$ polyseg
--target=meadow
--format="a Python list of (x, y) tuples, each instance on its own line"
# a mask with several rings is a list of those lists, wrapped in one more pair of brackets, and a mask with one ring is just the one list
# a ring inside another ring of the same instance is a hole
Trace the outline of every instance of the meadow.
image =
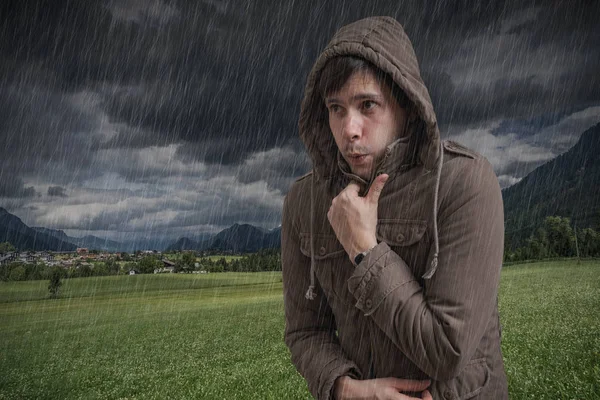
[[(304, 382), (292, 366), (282, 338), (284, 327), (281, 272), (255, 273), (173, 274), (99, 277), (64, 280), (59, 299), (48, 299), (48, 281), (0, 282), (0, 399), (197, 399), (310, 399)], [(503, 328), (503, 349), (511, 399), (598, 399), (600, 393), (600, 262), (561, 261), (508, 266), (503, 269), (500, 294), (500, 309)]]

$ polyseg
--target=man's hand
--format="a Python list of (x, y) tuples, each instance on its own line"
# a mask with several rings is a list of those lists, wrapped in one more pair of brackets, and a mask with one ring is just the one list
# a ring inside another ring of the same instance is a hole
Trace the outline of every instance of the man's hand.
[[(347, 376), (343, 376), (336, 379), (334, 386), (334, 399), (339, 400), (398, 400), (421, 399), (433, 400), (431, 394), (426, 389), (430, 385), (430, 381), (407, 380), (394, 378), (383, 378), (367, 380), (356, 380)], [(422, 392), (422, 397), (411, 397), (400, 392)]]
[(357, 183), (351, 183), (337, 196), (333, 200), (327, 215), (330, 223), (338, 239), (346, 251), (352, 262), (357, 255), (377, 245), (376, 233), (377, 217), (377, 209), (380, 194), (389, 176), (383, 173), (376, 178), (365, 197), (359, 197), (359, 191), (360, 189)]

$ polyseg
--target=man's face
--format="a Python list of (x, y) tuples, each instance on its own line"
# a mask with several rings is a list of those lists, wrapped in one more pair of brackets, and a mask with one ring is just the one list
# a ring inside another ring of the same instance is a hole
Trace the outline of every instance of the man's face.
[(385, 152), (386, 147), (399, 137), (404, 128), (407, 117), (406, 111), (400, 107), (388, 88), (382, 87), (371, 72), (355, 72), (348, 80), (339, 92), (328, 95), (325, 100), (329, 116), (329, 125), (338, 148), (354, 174), (366, 180), (370, 179), (373, 170)]

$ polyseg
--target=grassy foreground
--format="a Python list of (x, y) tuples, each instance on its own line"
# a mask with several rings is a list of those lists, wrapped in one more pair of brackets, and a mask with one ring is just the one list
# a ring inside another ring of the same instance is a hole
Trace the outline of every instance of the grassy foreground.
[[(247, 399), (310, 399), (305, 384), (291, 364), (283, 340), (283, 312), (280, 273), (226, 273), (203, 275), (147, 275), (74, 279), (64, 281), (60, 300), (46, 300), (48, 281), (0, 283), (0, 399), (162, 399), (166, 398)], [(600, 399), (600, 262), (561, 262), (510, 266), (503, 270), (500, 297), (500, 309), (503, 327), (503, 348), (512, 399)]]
[(580, 265), (573, 261), (544, 262), (505, 267), (502, 274), (500, 292), (500, 311), (503, 334), (502, 348), (509, 385), (510, 399), (600, 399), (600, 261), (582, 261)]

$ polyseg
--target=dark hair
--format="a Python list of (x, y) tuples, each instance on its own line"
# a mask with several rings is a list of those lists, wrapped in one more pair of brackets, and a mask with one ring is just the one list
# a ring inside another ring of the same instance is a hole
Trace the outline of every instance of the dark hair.
[[(316, 84), (316, 89), (323, 100), (329, 95), (340, 90), (352, 75), (357, 72), (371, 72), (381, 86), (390, 89), (392, 95), (396, 100), (401, 108), (405, 109), (409, 115), (415, 113), (414, 106), (403, 91), (393, 80), (390, 75), (386, 73), (372, 63), (359, 57), (353, 56), (339, 56), (328, 61), (322, 70)], [(407, 156), (407, 162), (412, 166), (416, 165), (420, 162), (418, 155), (421, 148), (424, 144), (426, 140), (426, 127), (424, 122), (421, 118), (417, 118), (409, 123), (413, 125)], [(317, 119), (322, 123), (328, 123), (328, 114), (323, 102), (317, 115)]]
[(329, 60), (321, 71), (317, 85), (317, 89), (323, 99), (327, 96), (340, 90), (352, 75), (356, 72), (371, 72), (381, 86), (389, 89), (401, 108), (408, 110), (412, 105), (403, 91), (398, 86), (391, 77), (373, 64), (366, 60), (355, 56), (340, 56)]

